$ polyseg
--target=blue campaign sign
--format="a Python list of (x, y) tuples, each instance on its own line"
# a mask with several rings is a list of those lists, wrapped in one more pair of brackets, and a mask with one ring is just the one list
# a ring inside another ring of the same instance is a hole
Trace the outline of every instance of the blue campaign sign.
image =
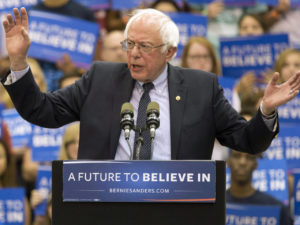
[[(222, 1), (225, 5), (230, 6), (251, 6), (255, 5), (255, 0), (224, 0)], [(208, 4), (213, 2), (216, 0), (188, 0), (187, 2), (190, 4)]]
[(270, 206), (250, 205), (230, 204), (226, 204), (226, 225), (242, 225), (240, 224), (247, 225), (253, 224), (258, 225), (268, 225), (266, 224), (279, 225), (280, 223), (280, 207), (278, 206)]
[(287, 34), (268, 34), (270, 35), (251, 36), (245, 37), (223, 38), (220, 39), (220, 53), (222, 65), (222, 70), (223, 76), (236, 78), (240, 78), (244, 73), (251, 71), (255, 72), (259, 75), (268, 68), (272, 68), (277, 57), (280, 52), (285, 49), (289, 46), (289, 40)]
[[(278, 0), (258, 0), (258, 3), (266, 4), (272, 6), (277, 6), (278, 4)], [(293, 6), (300, 6), (300, 0), (290, 0), (290, 5)]]
[[(275, 165), (273, 161), (267, 160), (258, 160), (258, 168), (253, 172), (252, 181), (253, 187), (258, 190), (266, 193), (278, 199), (284, 203), (288, 205), (288, 193), (286, 161), (284, 160), (277, 160)], [(230, 185), (230, 170), (228, 167), (226, 170), (226, 187), (228, 188)]]
[[(294, 215), (296, 216), (300, 216), (300, 173), (295, 173), (294, 176), (294, 194), (293, 192), (294, 196)], [(300, 220), (299, 221), (300, 223)]]
[(107, 0), (76, 0), (76, 1), (85, 6), (94, 10), (97, 9), (104, 9), (109, 8), (109, 1)]
[(15, 109), (6, 109), (2, 111), (3, 121), (7, 124), (12, 140), (12, 145), (15, 150), (28, 146), (30, 141), (32, 130), (31, 124), (24, 120), (18, 113)]
[(281, 122), (285, 122), (298, 123), (300, 126), (300, 96), (298, 93), (298, 96), (290, 101), (284, 105), (280, 106), (278, 109), (279, 121)]
[(25, 207), (24, 203), (25, 195), (25, 190), (22, 188), (1, 188), (0, 191), (0, 224), (7, 225), (24, 225), (25, 223)]
[(121, 0), (112, 0), (112, 8), (117, 10), (134, 9), (139, 7), (140, 6), (146, 5), (146, 6), (150, 5), (153, 1), (154, 0), (125, 0), (127, 1)]
[(271, 144), (271, 145), (266, 152), (265, 150), (264, 156), (266, 159), (273, 160), (279, 160), (286, 159), (287, 161), (287, 169), (290, 170), (297, 168), (300, 168), (300, 127), (298, 123), (293, 124), (281, 123), (280, 127), (280, 131), (277, 138), (274, 139)]
[(44, 128), (34, 125), (32, 125), (32, 136), (30, 145), (32, 150), (32, 160), (34, 161), (43, 162), (47, 162), (58, 159), (59, 152), (62, 142), (63, 135), (65, 128), (66, 127), (63, 127), (55, 129)]
[(231, 105), (232, 105), (233, 101), (233, 92), (236, 81), (236, 80), (229, 77), (219, 77), (218, 79), (220, 84), (222, 87), (224, 91), (224, 96), (227, 98)]
[(180, 34), (179, 40), (178, 49), (176, 57), (181, 59), (183, 49), (190, 37), (195, 36), (201, 36), (205, 37), (207, 32), (207, 18), (208, 17), (195, 14), (185, 13), (172, 13), (168, 14), (171, 18), (176, 24), (179, 30), (179, 36)]
[(0, 12), (6, 12), (11, 13), (13, 8), (17, 8), (26, 7), (24, 8), (28, 9), (33, 6), (42, 1), (40, 0), (0, 0)]
[(29, 33), (31, 41), (31, 45), (29, 49), (28, 56), (53, 62), (61, 59), (63, 54), (65, 53), (69, 54), (73, 62), (78, 66), (88, 68), (92, 61), (99, 31), (99, 26), (98, 24), (75, 18), (49, 13), (31, 10), (29, 14)]
[(258, 3), (261, 4), (266, 4), (272, 6), (277, 6), (278, 4), (278, 0), (258, 0)]
[(39, 192), (43, 198), (43, 202), (41, 204), (37, 205), (34, 211), (34, 214), (37, 215), (46, 215), (47, 206), (47, 202), (49, 195), (50, 190), (51, 192), (51, 176), (52, 178), (51, 170), (51, 166), (41, 165), (39, 165), (38, 169), (38, 173), (36, 181), (36, 188)]
[(215, 202), (216, 194), (216, 170), (215, 161), (65, 161), (63, 165), (63, 201), (100, 202)]

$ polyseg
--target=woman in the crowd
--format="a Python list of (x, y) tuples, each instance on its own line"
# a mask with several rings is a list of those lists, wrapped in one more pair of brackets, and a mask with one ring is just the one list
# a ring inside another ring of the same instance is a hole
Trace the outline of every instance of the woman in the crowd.
[(181, 66), (183, 67), (202, 70), (207, 72), (211, 72), (217, 74), (217, 75), (221, 75), (221, 73), (220, 64), (216, 54), (212, 45), (208, 40), (203, 37), (198, 36), (194, 36), (189, 39), (183, 51), (181, 62)]
[(275, 64), (274, 67), (274, 71), (278, 72), (280, 73), (279, 82), (282, 83), (286, 81), (294, 74), (298, 71), (300, 70), (300, 50), (291, 48), (290, 48), (281, 52), (277, 59)]
[[(78, 149), (79, 137), (79, 132), (80, 124), (81, 123), (77, 122), (71, 124), (66, 128), (60, 150), (59, 157), (60, 160), (76, 160), (77, 158)], [(52, 209), (51, 200), (48, 199), (52, 197), (51, 196), (48, 198), (47, 211), (45, 216), (36, 216), (34, 219), (33, 225), (48, 225), (51, 220), (52, 214)], [(33, 189), (31, 193), (31, 202), (30, 200), (31, 208), (33, 209), (43, 201), (43, 197), (42, 196), (37, 189)]]
[(78, 149), (79, 139), (79, 133), (80, 123), (78, 122), (79, 123), (75, 122), (77, 123), (73, 123), (68, 126), (65, 131), (63, 140), (60, 151), (59, 158), (61, 160), (76, 160), (77, 158)]
[(261, 35), (265, 33), (266, 29), (264, 24), (262, 20), (262, 18), (260, 14), (248, 13), (244, 13), (240, 18), (238, 22), (239, 31), (239, 35), (242, 36)]
[[(17, 187), (16, 176), (17, 178), (16, 172), (15, 163), (13, 158), (4, 140), (0, 138), (0, 189), (3, 188), (10, 188)], [(24, 210), (25, 216), (25, 225), (29, 225), (31, 220), (31, 215), (30, 210), (29, 203), (26, 197), (24, 195), (24, 200), (25, 212)]]
[[(256, 95), (260, 90), (256, 85), (258, 82), (257, 76), (251, 71), (252, 72), (248, 72), (241, 76), (235, 87), (233, 94), (233, 106), (236, 110), (240, 112), (241, 110), (241, 99), (245, 97), (242, 96)], [(238, 23), (239, 31), (239, 35), (244, 37), (249, 36), (258, 35), (262, 35), (265, 33), (266, 29), (261, 16), (260, 14), (248, 13), (244, 13), (240, 18)]]

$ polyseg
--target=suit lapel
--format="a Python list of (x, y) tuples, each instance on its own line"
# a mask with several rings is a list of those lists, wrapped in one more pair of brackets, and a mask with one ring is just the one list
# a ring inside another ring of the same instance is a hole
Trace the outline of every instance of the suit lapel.
[(121, 132), (120, 123), (120, 114), (121, 108), (123, 103), (128, 102), (129, 102), (132, 94), (132, 92), (135, 82), (131, 77), (130, 71), (127, 69), (123, 74), (117, 75), (117, 79), (115, 80), (114, 81), (114, 86), (112, 90), (111, 91), (115, 92), (113, 100), (112, 122), (111, 131), (110, 148), (111, 158), (114, 159), (119, 141), (120, 136)]
[(184, 77), (182, 73), (181, 73), (177, 70), (173, 66), (169, 65), (168, 76), (169, 97), (170, 107), (170, 114), (171, 136), (171, 158), (172, 160), (176, 159), (179, 146), (180, 135), (181, 131), (181, 127), (183, 118), (184, 108), (186, 96), (187, 89), (184, 85)]

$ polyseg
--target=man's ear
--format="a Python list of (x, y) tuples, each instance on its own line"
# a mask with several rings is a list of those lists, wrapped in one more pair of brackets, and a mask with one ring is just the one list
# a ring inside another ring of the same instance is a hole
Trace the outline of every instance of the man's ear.
[(177, 51), (177, 47), (169, 47), (166, 52), (166, 62), (169, 62)]

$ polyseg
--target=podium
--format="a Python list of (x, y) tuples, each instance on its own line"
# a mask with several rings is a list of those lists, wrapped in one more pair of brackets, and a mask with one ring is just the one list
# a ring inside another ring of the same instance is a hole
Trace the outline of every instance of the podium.
[(213, 203), (177, 202), (91, 202), (63, 202), (63, 161), (53, 161), (52, 166), (52, 224), (57, 225), (67, 225), (65, 224), (79, 225), (126, 225), (197, 225), (201, 224), (206, 225), (225, 225), (225, 184), (226, 174), (224, 161), (216, 161), (216, 201)]

